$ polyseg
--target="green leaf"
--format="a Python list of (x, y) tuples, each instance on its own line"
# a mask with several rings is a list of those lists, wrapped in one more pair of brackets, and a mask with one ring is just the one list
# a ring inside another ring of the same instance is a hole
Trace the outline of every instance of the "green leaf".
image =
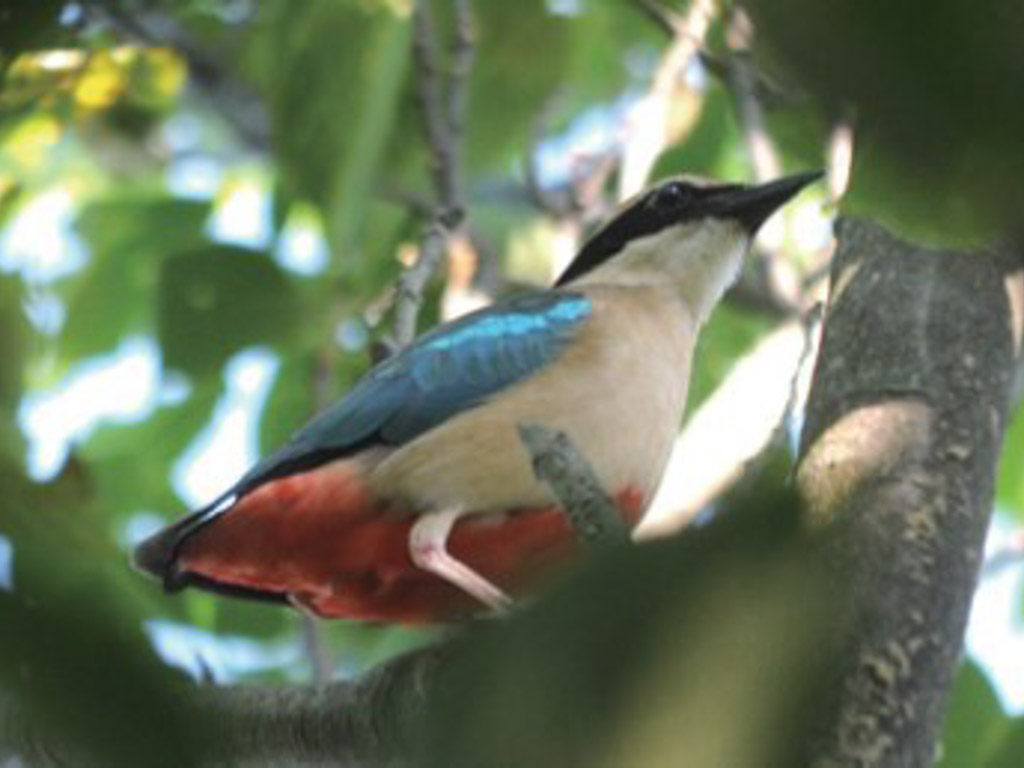
[(559, 86), (570, 63), (569, 33), (571, 24), (568, 19), (550, 15), (543, 0), (518, 0), (514, 2), (487, 2), (474, 4), (476, 23), (477, 50), (470, 84), (469, 101), (470, 117), (468, 121), (465, 150), (469, 166), (476, 170), (490, 170), (522, 157), (532, 135), (535, 121)]
[(15, 421), (15, 413), (23, 391), (23, 377), (28, 353), (29, 327), (22, 310), (23, 288), (21, 281), (15, 277), (0, 275), (0, 456), (11, 458), (20, 457), (24, 449), (24, 438)]
[(313, 387), (313, 353), (305, 355), (293, 355), (283, 358), (260, 416), (259, 437), (260, 455), (266, 455), (286, 442), (289, 437), (313, 415), (312, 399)]
[(32, 2), (17, 2), (5, 3), (0, 15), (0, 55), (6, 59), (12, 58), (19, 52), (58, 45), (69, 37), (67, 28), (59, 23), (59, 18), (64, 5), (63, 0), (32, 0)]
[(911, 4), (856, 0), (753, 0), (748, 6), (758, 32), (759, 50), (773, 49), (813, 99), (825, 120), (852, 108), (855, 114), (857, 153), (850, 191), (844, 200), (844, 209), (882, 220), (917, 239), (958, 243), (987, 240), (1017, 226), (1020, 199), (1024, 198), (1024, 155), (1018, 150), (1024, 130), (1024, 104), (1019, 95), (1024, 78), (1024, 49), (1017, 43), (1024, 20), (1024, 4), (1012, 2), (993, 3), (983, 14), (959, 0), (935, 0), (928, 4), (927, 24), (923, 24), (920, 9)]
[(1020, 768), (1024, 754), (1024, 717), (1018, 717), (1008, 721), (998, 742), (988, 754), (984, 762), (977, 764), (983, 768)]
[(337, 253), (347, 257), (359, 238), (370, 198), (375, 194), (374, 185), (378, 166), (393, 125), (408, 57), (410, 24), (397, 17), (387, 15), (370, 30), (372, 37), (368, 43), (368, 70), (375, 76), (363, 82), (363, 91), (351, 141), (345, 151), (339, 171), (333, 181), (328, 206), (328, 238)]
[(192, 245), (203, 236), (203, 229), (210, 213), (210, 203), (159, 195), (141, 195), (123, 194), (91, 202), (83, 207), (76, 220), (75, 227), (91, 249), (103, 252), (164, 253)]
[[(326, 382), (315, 382), (318, 352), (314, 347), (303, 350), (293, 350), (289, 356), (283, 358), (276, 377), (260, 417), (259, 441), (261, 454), (265, 455), (280, 446), (318, 411), (324, 410), (345, 393), (370, 367), (365, 354), (334, 350), (335, 359)], [(330, 338), (321, 342), (321, 346), (335, 343)], [(326, 397), (325, 402), (315, 402), (316, 397)]]
[[(395, 69), (403, 66), (407, 46), (402, 38), (409, 22), (384, 4), (375, 5), (331, 0), (297, 0), (287, 3), (262, 3), (246, 52), (246, 66), (264, 94), (271, 113), (275, 150), (282, 167), (283, 178), (298, 194), (323, 206), (344, 193), (337, 183), (345, 174), (344, 167), (354, 152), (366, 150), (368, 143), (384, 141), (395, 122), (387, 118), (389, 100), (393, 97)], [(355, 162), (373, 165), (374, 151)], [(380, 135), (369, 136), (368, 121)]]
[(125, 520), (128, 515), (144, 510), (156, 511), (171, 517), (182, 511), (180, 502), (168, 482), (171, 468), (195, 437), (208, 423), (221, 389), (220, 381), (213, 380), (198, 388), (183, 403), (161, 407), (145, 420), (131, 424), (107, 424), (96, 431), (76, 452), (86, 463), (98, 497), (103, 500), (104, 512), (113, 520)]
[(196, 377), (210, 376), (217, 373), (227, 358), (244, 347), (261, 344), (275, 345), (287, 341), (296, 325), (298, 306), (295, 287), (284, 272), (264, 253), (228, 245), (211, 245), (205, 248), (177, 254), (166, 259), (162, 266), (158, 291), (158, 335), (165, 365)]
[(124, 335), (152, 330), (154, 291), (162, 260), (177, 250), (194, 248), (205, 242), (202, 230), (209, 214), (209, 204), (160, 196), (145, 198), (124, 196), (91, 203), (83, 208), (76, 222), (76, 228), (91, 250), (91, 261), (84, 271), (69, 280), (64, 290), (69, 313), (59, 338), (59, 350), (69, 362), (114, 348)]
[(715, 390), (728, 373), (735, 361), (751, 348), (770, 326), (765, 318), (735, 310), (725, 304), (718, 307), (701, 333), (695, 353), (688, 398), (688, 412), (692, 412), (709, 395)]
[(1024, 521), (1024, 409), (1018, 407), (1012, 417), (1009, 427), (1005, 432), (997, 477), (996, 498), (998, 504), (1005, 508), (1019, 520)]
[(648, 57), (652, 65), (668, 39), (644, 14), (630, 3), (591, 0), (583, 3), (582, 13), (566, 20), (568, 68), (563, 83), (572, 90), (567, 108), (575, 113), (593, 106), (596, 102), (617, 98), (630, 83), (630, 70), (625, 59), (640, 56)]
[(178, 694), (177, 679), (153, 654), (134, 608), (125, 561), (93, 517), (93, 508), (80, 488), (64, 489), (64, 484), (81, 485), (73, 478), (61, 478), (45, 486), (33, 485), (6, 467), (0, 467), (0, 482), (4, 489), (4, 512), (0, 524), (13, 546), (16, 590), (0, 592), (0, 687), (18, 703), (19, 710), (59, 753), (59, 745), (71, 743), (82, 764), (111, 767), (198, 765), (201, 740), (207, 735), (204, 722), (183, 709), (188, 699)]
[(1006, 727), (1007, 721), (992, 686), (982, 671), (972, 661), (961, 664), (955, 679), (944, 728), (942, 743), (942, 758), (935, 768), (965, 768), (982, 765), (984, 757), (989, 754), (993, 744)]
[(7, 411), (14, 409), (21, 396), (23, 383), (22, 379), (27, 349), (27, 337), (29, 329), (22, 310), (22, 303), (24, 299), (22, 282), (17, 278), (0, 274), (0, 357), (2, 361), (0, 368), (0, 410)]

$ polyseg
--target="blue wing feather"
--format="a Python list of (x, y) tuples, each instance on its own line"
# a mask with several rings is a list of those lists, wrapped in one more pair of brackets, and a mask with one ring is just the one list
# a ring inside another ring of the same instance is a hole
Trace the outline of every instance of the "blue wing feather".
[(372, 445), (402, 445), (465, 409), (472, 408), (503, 389), (524, 379), (553, 361), (592, 311), (592, 302), (584, 295), (565, 292), (543, 292), (516, 296), (442, 326), (420, 337), (411, 345), (375, 367), (343, 399), (311, 421), (281, 449), (261, 462), (235, 486), (239, 494), (272, 478), (294, 473)]

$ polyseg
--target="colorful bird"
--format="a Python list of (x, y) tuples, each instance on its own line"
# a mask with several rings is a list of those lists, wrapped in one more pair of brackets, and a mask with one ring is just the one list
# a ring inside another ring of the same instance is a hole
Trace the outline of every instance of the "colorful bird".
[(372, 369), (345, 397), (319, 415), (208, 506), (163, 529), (136, 548), (136, 563), (174, 590), (190, 585), (234, 595), (292, 602), (322, 616), (411, 623), (442, 621), (508, 605), (578, 554), (578, 544), (565, 514), (535, 476), (517, 428), (535, 423), (565, 432), (617, 504), (628, 526), (637, 524), (659, 483), (682, 415), (695, 340), (700, 328), (739, 270), (756, 230), (780, 206), (821, 174), (803, 173), (760, 185), (721, 184), (684, 177), (667, 179), (628, 201), (583, 247), (552, 288), (517, 295), (440, 326)]

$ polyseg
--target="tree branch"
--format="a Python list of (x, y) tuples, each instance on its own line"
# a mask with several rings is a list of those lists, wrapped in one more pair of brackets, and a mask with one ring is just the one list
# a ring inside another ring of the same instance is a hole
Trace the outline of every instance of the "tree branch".
[(765, 127), (762, 107), (757, 93), (755, 72), (750, 58), (753, 39), (753, 26), (748, 15), (739, 7), (735, 7), (730, 17), (726, 36), (731, 52), (726, 61), (726, 79), (732, 92), (738, 118), (757, 181), (764, 182), (777, 177), (781, 174), (781, 162)]
[[(445, 648), (426, 648), (395, 658), (355, 682), (334, 682), (322, 687), (298, 685), (267, 687), (247, 685), (189, 687), (179, 690), (181, 704), (196, 722), (196, 741), (205, 758), (202, 765), (222, 765), (227, 760), (232, 766), (327, 765), (343, 768), (384, 765), (409, 752), (415, 724), (422, 715), (431, 681), (446, 654)], [(14, 701), (0, 696), (0, 764), (15, 758), (34, 768), (109, 765), (81, 744), (67, 737), (69, 732), (43, 728), (26, 718)], [(212, 722), (216, 728), (202, 728)]]
[(1019, 294), (1021, 262), (979, 253), (928, 250), (897, 239), (876, 225), (851, 219), (841, 222), (823, 341), (807, 409), (798, 481), (816, 525), (827, 525), (827, 540), (836, 574), (851, 586), (841, 623), (850, 646), (842, 671), (838, 708), (821, 737), (813, 765), (891, 768), (931, 765), (953, 670), (957, 662), (991, 509), (996, 463), (1007, 412), (1009, 385), (1019, 348), (1020, 322), (1010, 311), (1011, 290)]
[(628, 541), (628, 534), (622, 521), (618, 507), (601, 486), (588, 462), (565, 433), (539, 425), (519, 425), (519, 435), (530, 455), (535, 476), (549, 487), (565, 511), (579, 540), (588, 546), (598, 546)]
[(454, 31), (451, 55), (452, 63), (449, 71), (447, 127), (448, 140), (452, 146), (448, 170), (449, 179), (444, 187), (450, 196), (442, 199), (450, 209), (464, 212), (465, 198), (461, 187), (464, 179), (461, 145), (465, 129), (468, 95), (468, 82), (473, 66), (475, 51), (475, 39), (470, 4), (470, 0), (452, 0), (454, 16)]
[[(657, 158), (679, 136), (672, 136), (670, 128), (670, 105), (682, 82), (682, 76), (690, 62), (699, 53), (717, 10), (716, 0), (693, 0), (684, 16), (674, 23), (672, 42), (660, 58), (647, 93), (639, 100), (634, 108), (628, 140), (623, 143), (618, 195), (619, 199), (625, 199), (638, 191), (646, 184)], [(639, 3), (646, 11), (652, 7), (650, 3)]]
[(455, 23), (453, 64), (448, 83), (447, 108), (442, 95), (443, 91), (439, 78), (436, 35), (428, 0), (416, 0), (413, 17), (413, 47), (417, 71), (416, 84), (417, 103), (430, 153), (430, 162), (436, 197), (436, 207), (431, 221), (424, 231), (417, 260), (399, 279), (395, 308), (395, 339), (400, 347), (408, 344), (415, 336), (416, 322), (425, 286), (442, 260), (450, 234), (464, 224), (465, 206), (461, 188), (461, 147), (466, 105), (466, 87), (473, 59), (473, 42), (469, 0), (453, 0)]

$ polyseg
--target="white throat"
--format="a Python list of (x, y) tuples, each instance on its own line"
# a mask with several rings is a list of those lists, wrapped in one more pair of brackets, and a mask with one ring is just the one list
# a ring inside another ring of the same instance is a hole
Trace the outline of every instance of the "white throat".
[(675, 225), (652, 235), (631, 241), (623, 250), (603, 264), (572, 282), (576, 285), (660, 285), (673, 288), (688, 307), (694, 319), (699, 323), (704, 322), (724, 293), (737, 279), (751, 239), (737, 222), (707, 219), (701, 221)]

